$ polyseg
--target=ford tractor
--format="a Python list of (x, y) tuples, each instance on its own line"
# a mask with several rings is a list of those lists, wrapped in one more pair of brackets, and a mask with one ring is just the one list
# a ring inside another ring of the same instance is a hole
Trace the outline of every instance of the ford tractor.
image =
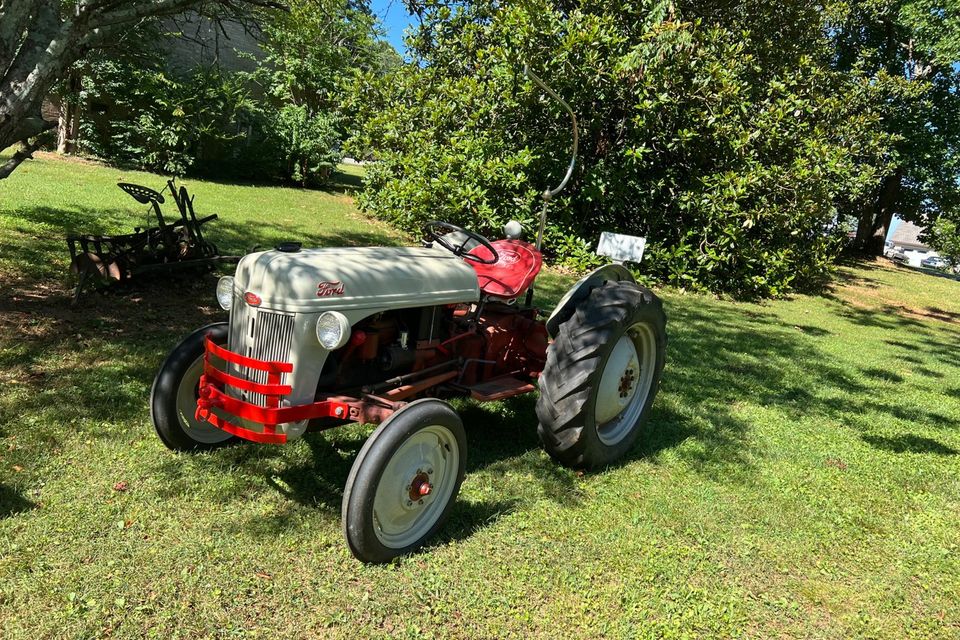
[[(431, 221), (424, 226), (422, 247), (304, 248), (293, 242), (242, 257), (234, 274), (220, 279), (215, 296), (230, 320), (199, 328), (174, 348), (158, 371), (151, 393), (151, 415), (158, 435), (169, 448), (180, 451), (212, 449), (239, 440), (282, 445), (311, 432), (353, 422), (378, 425), (360, 449), (347, 479), (342, 501), (342, 529), (351, 553), (364, 562), (385, 562), (421, 547), (442, 525), (456, 499), (465, 474), (466, 436), (460, 417), (446, 400), (465, 397), (483, 403), (539, 392), (536, 407), (537, 430), (544, 450), (560, 464), (588, 470), (612, 464), (634, 446), (650, 413), (664, 365), (667, 323), (660, 300), (617, 261), (597, 269), (576, 282), (545, 319), (532, 303), (536, 278), (542, 267), (541, 245), (548, 203), (568, 182), (576, 161), (577, 123), (571, 108), (533, 74), (529, 75), (568, 111), (573, 124), (573, 156), (561, 185), (544, 193), (536, 244), (521, 240), (522, 228), (513, 220), (504, 227), (506, 238), (494, 240), (447, 222)], [(630, 236), (611, 236), (628, 246), (622, 257), (630, 258)]]

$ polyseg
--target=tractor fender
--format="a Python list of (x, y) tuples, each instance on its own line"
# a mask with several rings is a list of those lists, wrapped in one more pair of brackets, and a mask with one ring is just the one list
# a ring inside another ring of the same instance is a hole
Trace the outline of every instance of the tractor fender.
[(589, 296), (591, 291), (609, 281), (626, 281), (634, 283), (635, 279), (628, 269), (620, 264), (611, 263), (600, 267), (584, 276), (570, 288), (553, 310), (546, 322), (546, 328), (551, 339), (555, 337), (561, 324), (571, 317), (578, 303)]

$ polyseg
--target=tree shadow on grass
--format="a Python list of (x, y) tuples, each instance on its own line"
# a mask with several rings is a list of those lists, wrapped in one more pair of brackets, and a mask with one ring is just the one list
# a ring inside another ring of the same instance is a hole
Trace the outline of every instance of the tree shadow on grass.
[[(836, 365), (817, 345), (828, 332), (814, 326), (787, 326), (761, 307), (720, 303), (704, 298), (667, 299), (669, 353), (661, 390), (642, 438), (620, 465), (640, 461), (655, 464), (664, 452), (719, 482), (734, 483), (751, 477), (758, 452), (752, 432), (756, 420), (742, 411), (744, 404), (774, 408), (797, 420), (810, 415), (829, 416), (845, 426), (864, 429), (857, 415), (878, 412), (899, 420), (935, 421), (944, 416), (922, 415), (868, 399), (873, 387), (856, 378), (861, 372)], [(11, 426), (21, 439), (62, 439), (74, 420), (92, 420), (98, 425), (142, 424), (148, 415), (149, 385), (163, 357), (184, 334), (226, 315), (213, 306), (214, 277), (208, 274), (188, 281), (155, 280), (122, 294), (93, 294), (74, 309), (68, 306), (68, 290), (27, 283), (0, 292), (0, 353), (0, 365), (14, 367), (30, 395), (0, 397), (0, 415), (38, 414), (59, 406), (58, 418), (30, 427)], [(577, 474), (556, 464), (538, 448), (533, 396), (487, 406), (466, 402), (457, 404), (468, 432), (468, 482), (522, 481), (539, 498), (544, 496), (564, 508), (580, 501)], [(291, 451), (257, 445), (236, 446), (194, 458), (199, 467), (265, 482), (275, 492), (333, 522), (338, 516), (344, 483), (365, 436), (351, 432), (345, 437), (311, 433)], [(299, 233), (277, 223), (214, 222), (213, 240), (222, 233), (224, 247), (245, 247), (261, 239), (299, 239), (308, 244), (376, 244), (391, 240), (375, 232)], [(863, 309), (841, 305), (838, 312), (855, 325), (909, 333), (917, 339), (887, 341), (893, 347), (960, 360), (960, 353), (922, 322), (884, 310)], [(530, 494), (524, 490), (458, 502), (440, 540), (462, 540), (525, 502)], [(66, 244), (34, 246), (21, 241), (11, 249), (14, 262), (47, 261), (37, 273), (49, 273), (51, 259), (65, 265)], [(274, 531), (296, 526), (305, 515), (294, 508), (266, 518), (252, 516), (247, 522), (251, 531)], [(191, 482), (180, 478), (182, 459), (171, 456), (158, 466), (158, 473), (169, 480), (170, 495), (191, 492)], [(573, 280), (552, 276), (537, 285), (537, 302), (549, 310)], [(881, 448), (921, 449), (924, 444), (909, 434), (901, 437), (864, 436), (864, 441)], [(89, 211), (73, 211), (65, 225), (82, 225), (99, 217), (102, 225), (113, 224), (122, 215)], [(68, 370), (51, 369), (51, 360), (79, 353), (84, 358)], [(215, 496), (224, 502), (246, 500), (247, 492), (227, 487)], [(111, 438), (126, 434), (118, 426), (99, 427), (92, 437)], [(890, 379), (884, 369), (865, 377)], [(59, 220), (47, 210), (50, 225)]]
[(946, 456), (950, 455), (956, 455), (960, 452), (933, 439), (910, 434), (905, 434), (894, 437), (887, 437), (872, 435), (865, 435), (862, 439), (875, 448), (895, 453), (926, 453)]
[(321, 190), (333, 193), (355, 193), (359, 191), (363, 188), (363, 176), (338, 170), (334, 171), (328, 184), (323, 186)]
[(878, 381), (889, 382), (902, 383), (904, 380), (903, 376), (887, 369), (877, 368), (866, 368), (861, 370), (863, 374), (868, 377)]
[(33, 502), (24, 497), (22, 493), (16, 489), (1, 483), (0, 484), (0, 519), (6, 518), (32, 509), (36, 506)]

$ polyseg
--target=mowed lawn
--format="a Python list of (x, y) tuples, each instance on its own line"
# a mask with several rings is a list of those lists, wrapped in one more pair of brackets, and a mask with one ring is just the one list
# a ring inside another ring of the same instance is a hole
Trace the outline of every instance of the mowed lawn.
[[(339, 521), (342, 486), (369, 426), (313, 434), (284, 448), (249, 444), (202, 455), (177, 455), (165, 449), (153, 432), (148, 409), (149, 388), (161, 360), (184, 333), (226, 316), (213, 301), (215, 275), (146, 284), (121, 294), (91, 294), (70, 308), (66, 232), (120, 232), (147, 221), (145, 210), (113, 185), (120, 179), (161, 187), (160, 176), (46, 158), (27, 163), (0, 184), (0, 635), (4, 638), (182, 637), (689, 638), (693, 637), (948, 638), (960, 637), (960, 282), (878, 263), (843, 268), (834, 289), (821, 295), (753, 305), (662, 289), (669, 320), (668, 362), (647, 435), (622, 465), (583, 475), (558, 467), (538, 447), (532, 397), (493, 405), (459, 404), (469, 435), (468, 474), (453, 516), (434, 543), (422, 552), (386, 566), (361, 566), (343, 544)], [(358, 214), (347, 193), (231, 185), (189, 180), (199, 212), (221, 214), (207, 231), (226, 253), (297, 238), (309, 244), (403, 243), (402, 236)], [(547, 273), (538, 295), (548, 308), (573, 278)]]

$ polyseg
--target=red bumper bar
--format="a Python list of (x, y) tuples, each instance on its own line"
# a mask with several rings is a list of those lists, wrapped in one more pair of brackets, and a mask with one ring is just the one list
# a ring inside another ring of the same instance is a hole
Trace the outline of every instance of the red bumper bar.
[[(205, 339), (204, 374), (200, 378), (196, 415), (196, 419), (207, 422), (236, 436), (261, 443), (284, 443), (288, 440), (286, 434), (276, 432), (276, 425), (321, 417), (328, 417), (350, 419), (350, 404), (336, 400), (327, 400), (304, 405), (281, 407), (282, 398), (292, 392), (291, 386), (280, 384), (282, 373), (292, 373), (294, 366), (290, 363), (258, 360), (234, 353), (212, 342), (209, 337)], [(243, 379), (220, 370), (211, 361), (211, 355), (224, 361), (250, 369), (267, 372), (267, 383), (261, 383)], [(256, 405), (227, 395), (224, 391), (227, 386), (237, 389), (262, 394), (265, 399), (265, 406)], [(235, 425), (227, 418), (214, 412), (215, 409), (234, 417), (263, 425), (263, 432)]]

